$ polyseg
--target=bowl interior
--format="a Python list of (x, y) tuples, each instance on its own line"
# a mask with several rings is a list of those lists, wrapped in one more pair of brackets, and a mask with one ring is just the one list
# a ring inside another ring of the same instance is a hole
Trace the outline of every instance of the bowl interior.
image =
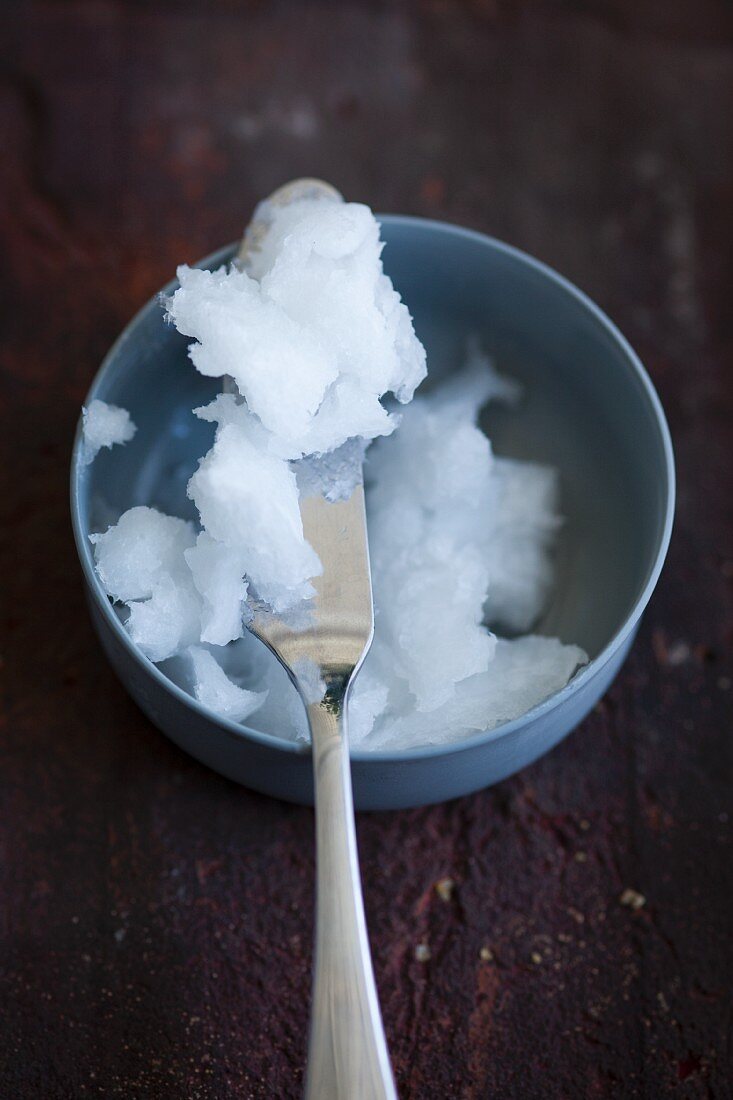
[[(519, 410), (490, 409), (485, 424), (497, 453), (551, 463), (560, 469), (565, 524), (559, 542), (556, 591), (537, 629), (583, 646), (593, 658), (625, 627), (656, 568), (668, 528), (668, 509), (672, 491), (670, 454), (662, 415), (650, 384), (635, 367), (633, 353), (595, 307), (555, 274), (514, 250), (476, 234), (416, 219), (384, 218), (385, 267), (413, 314), (416, 331), (427, 347), (430, 375), (435, 380), (461, 364), (468, 335), (477, 334), (500, 368), (522, 382), (526, 396)], [(193, 406), (209, 401), (219, 389), (218, 380), (202, 378), (187, 361), (187, 340), (163, 322), (162, 309), (155, 303), (145, 308), (112, 349), (90, 395), (128, 408), (139, 430), (132, 444), (101, 453), (91, 466), (77, 475), (81, 529), (101, 530), (132, 505), (146, 504), (193, 519), (194, 511), (185, 494), (186, 483), (213, 439), (213, 429), (190, 414)], [(207, 262), (215, 267), (231, 254), (225, 249)]]

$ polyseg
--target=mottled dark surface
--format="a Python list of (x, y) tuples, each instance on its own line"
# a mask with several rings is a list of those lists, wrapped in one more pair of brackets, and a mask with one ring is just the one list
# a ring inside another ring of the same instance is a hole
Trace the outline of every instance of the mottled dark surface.
[[(237, 236), (255, 200), (291, 176), (316, 172), (379, 209), (439, 216), (490, 231), (549, 261), (592, 294), (620, 324), (644, 357), (670, 416), (681, 480), (676, 532), (668, 565), (631, 658), (609, 697), (558, 751), (497, 789), (438, 808), (360, 818), (358, 827), (376, 967), (401, 1098), (725, 1097), (731, 1095), (731, 728), (733, 323), (731, 317), (733, 214), (733, 12), (728, 3), (549, 0), (378, 4), (55, 2), (2, 5), (0, 256), (2, 260), (2, 657), (0, 925), (0, 1098), (298, 1098), (301, 1089), (309, 987), (313, 876), (311, 813), (239, 789), (184, 757), (145, 721), (105, 665), (86, 615), (68, 520), (66, 470), (77, 411), (101, 356), (123, 324), (183, 259), (193, 260)], [(434, 888), (446, 876), (456, 883), (447, 901)]]

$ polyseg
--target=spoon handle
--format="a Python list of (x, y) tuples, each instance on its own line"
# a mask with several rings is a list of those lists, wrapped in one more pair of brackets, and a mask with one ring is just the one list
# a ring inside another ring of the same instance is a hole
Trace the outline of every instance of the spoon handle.
[(344, 692), (307, 706), (313, 747), (316, 825), (317, 885), (315, 965), (305, 1100), (397, 1100), (375, 985), (364, 914), (356, 844)]

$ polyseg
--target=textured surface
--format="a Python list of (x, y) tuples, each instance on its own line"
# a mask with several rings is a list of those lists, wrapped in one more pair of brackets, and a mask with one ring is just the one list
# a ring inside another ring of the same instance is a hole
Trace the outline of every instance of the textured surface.
[(309, 983), (313, 875), (311, 814), (238, 789), (183, 757), (144, 720), (110, 673), (88, 623), (67, 518), (66, 470), (77, 409), (102, 354), (133, 311), (185, 261), (237, 237), (254, 200), (287, 178), (313, 171), (379, 209), (440, 216), (490, 231), (548, 260), (590, 292), (621, 325), (646, 360), (670, 416), (682, 484), (671, 558), (630, 661), (610, 695), (578, 732), (549, 757), (498, 789), (437, 808), (358, 820), (371, 939), (402, 1098), (726, 1097), (731, 1073), (730, 649), (733, 621), (731, 234), (733, 230), (733, 19), (722, 2), (443, 2), (392, 5), (208, 4), (173, 2), (157, 12), (137, 2), (78, 2), (9, 4), (4, 13), (0, 241), (3, 268), (2, 657), (0, 928), (0, 1096), (18, 1098), (296, 1098), (301, 1088)]

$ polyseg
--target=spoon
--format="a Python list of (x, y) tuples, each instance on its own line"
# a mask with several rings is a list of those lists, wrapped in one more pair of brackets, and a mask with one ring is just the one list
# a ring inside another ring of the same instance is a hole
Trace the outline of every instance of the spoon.
[[(356, 842), (347, 729), (348, 692), (371, 644), (373, 633), (373, 607), (367, 538), (363, 483), (358, 483), (348, 499), (331, 502), (321, 495), (306, 495), (300, 503), (304, 535), (320, 558), (324, 572), (313, 580), (312, 612), (306, 629), (296, 630), (270, 612), (259, 610), (248, 627), (280, 660), (305, 703), (312, 740), (316, 826), (316, 927), (313, 989), (305, 1100), (397, 1100), (383, 1028), (366, 930)], [(332, 186), (317, 180), (301, 179), (285, 185), (257, 207), (237, 257), (245, 268), (267, 233), (270, 208), (306, 198), (339, 202), (342, 198)]]

